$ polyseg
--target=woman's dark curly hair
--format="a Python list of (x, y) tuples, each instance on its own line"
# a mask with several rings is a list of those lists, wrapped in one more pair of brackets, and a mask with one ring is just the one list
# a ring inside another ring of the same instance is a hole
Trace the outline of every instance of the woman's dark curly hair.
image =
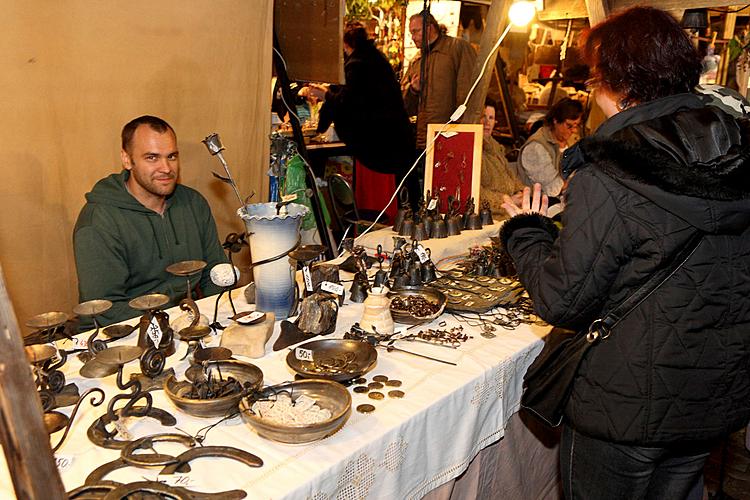
[(698, 83), (701, 70), (701, 59), (686, 33), (672, 16), (666, 12), (652, 7), (633, 7), (609, 18), (592, 28), (584, 37), (584, 55), (593, 71), (595, 85), (599, 84), (623, 97), (623, 107), (636, 103), (640, 103), (680, 93), (690, 92)]

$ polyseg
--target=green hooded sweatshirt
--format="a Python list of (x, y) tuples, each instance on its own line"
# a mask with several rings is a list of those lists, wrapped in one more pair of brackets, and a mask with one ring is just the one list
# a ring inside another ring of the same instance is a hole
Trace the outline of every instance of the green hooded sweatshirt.
[[(80, 212), (74, 231), (73, 239), (79, 286), (79, 300), (106, 299), (113, 302), (113, 308), (96, 318), (102, 326), (134, 317), (142, 313), (129, 307), (128, 301), (143, 294), (162, 293), (171, 297), (169, 307), (177, 304), (186, 294), (187, 278), (174, 276), (164, 270), (171, 264), (186, 260), (203, 260), (208, 264), (201, 274), (189, 277), (195, 298), (195, 285), (199, 283), (204, 296), (212, 295), (222, 290), (210, 281), (210, 268), (227, 260), (218, 238), (216, 226), (207, 201), (195, 190), (178, 184), (174, 192), (167, 199), (163, 216), (145, 207), (130, 194), (124, 185), (131, 172), (124, 170), (100, 180), (86, 196), (87, 203)], [(93, 324), (89, 318), (81, 318), (82, 324), (88, 326)]]

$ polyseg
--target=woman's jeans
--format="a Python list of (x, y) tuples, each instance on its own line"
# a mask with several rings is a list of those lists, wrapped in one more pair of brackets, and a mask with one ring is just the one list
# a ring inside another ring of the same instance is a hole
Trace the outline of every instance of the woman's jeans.
[(578, 499), (642, 499), (684, 500), (699, 480), (710, 449), (709, 445), (695, 446), (679, 446), (667, 448), (655, 448), (617, 444), (588, 437), (565, 425), (563, 430), (560, 448), (561, 472), (564, 493), (567, 500)]

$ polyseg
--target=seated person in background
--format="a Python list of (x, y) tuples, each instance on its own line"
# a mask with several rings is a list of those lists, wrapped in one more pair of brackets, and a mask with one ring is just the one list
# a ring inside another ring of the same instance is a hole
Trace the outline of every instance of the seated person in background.
[(505, 155), (505, 148), (492, 138), (492, 132), (495, 126), (497, 105), (489, 99), (485, 101), (484, 113), (480, 120), (483, 126), (483, 141), (480, 200), (489, 202), (493, 214), (504, 218), (508, 217), (502, 207), (503, 195), (510, 195), (520, 205), (523, 187), (515, 169), (511, 169)]
[(100, 180), (86, 196), (87, 202), (81, 210), (74, 231), (73, 240), (79, 286), (79, 300), (106, 299), (113, 302), (113, 308), (96, 318), (103, 326), (136, 316), (141, 312), (128, 307), (128, 301), (143, 294), (160, 293), (169, 295), (171, 307), (186, 296), (186, 279), (166, 272), (165, 268), (174, 263), (186, 260), (202, 260), (208, 263), (201, 275), (191, 277), (191, 285), (198, 285), (205, 296), (221, 291), (210, 279), (210, 268), (226, 261), (208, 203), (197, 191), (179, 184), (179, 154), (174, 130), (162, 119), (151, 116), (142, 116), (131, 121), (123, 127), (121, 156), (123, 171)]
[(535, 183), (540, 183), (544, 194), (553, 197), (559, 197), (562, 190), (563, 184), (559, 166), (562, 151), (570, 146), (569, 142), (580, 126), (583, 112), (583, 107), (581, 103), (567, 97), (551, 107), (545, 118), (545, 124), (531, 135), (521, 149), (518, 160), (520, 181), (525, 185), (531, 186)]

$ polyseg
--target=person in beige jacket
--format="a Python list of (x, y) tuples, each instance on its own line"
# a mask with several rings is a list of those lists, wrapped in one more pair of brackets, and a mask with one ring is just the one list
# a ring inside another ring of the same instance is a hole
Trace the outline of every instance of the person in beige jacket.
[[(427, 17), (426, 39), (427, 43), (426, 56), (422, 52), (412, 60), (402, 80), (402, 90), (406, 109), (410, 116), (417, 116), (416, 144), (418, 149), (424, 149), (427, 142), (426, 138), (427, 124), (432, 123), (446, 123), (454, 111), (465, 99), (473, 82), (472, 77), (477, 55), (475, 51), (468, 42), (443, 34), (436, 20), (430, 12), (416, 14), (410, 17), (409, 29), (416, 45), (422, 48), (423, 38), (423, 16)], [(423, 56), (425, 59), (424, 83), (420, 76)]]

